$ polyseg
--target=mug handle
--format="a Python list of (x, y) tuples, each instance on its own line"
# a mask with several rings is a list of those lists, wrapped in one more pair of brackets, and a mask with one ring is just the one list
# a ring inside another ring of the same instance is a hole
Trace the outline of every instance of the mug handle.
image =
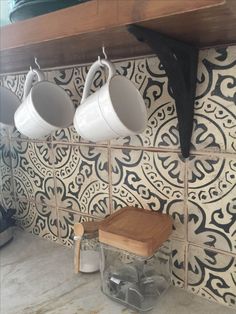
[(93, 63), (88, 72), (85, 82), (81, 103), (82, 104), (89, 95), (90, 90), (94, 76), (96, 72), (101, 66), (105, 66), (107, 67), (109, 72), (108, 76), (108, 80), (109, 80), (116, 74), (116, 70), (114, 65), (109, 61), (104, 59), (100, 60), (97, 60), (97, 61)]
[(45, 76), (43, 72), (39, 70), (33, 69), (31, 69), (27, 74), (24, 86), (24, 89), (23, 100), (27, 97), (30, 92), (35, 75), (37, 75), (37, 78), (38, 82), (45, 80)]

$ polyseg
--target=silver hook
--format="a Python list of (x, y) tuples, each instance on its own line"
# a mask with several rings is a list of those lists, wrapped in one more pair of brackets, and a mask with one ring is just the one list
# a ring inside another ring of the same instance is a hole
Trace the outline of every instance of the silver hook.
[[(38, 62), (38, 61), (37, 57), (34, 57), (34, 62), (40, 71), (41, 68)], [(31, 65), (30, 67), (30, 71), (34, 70)]]
[(102, 51), (105, 59), (108, 59), (105, 49), (105, 48), (104, 44), (102, 47)]
[(34, 57), (34, 61), (38, 68), (39, 69), (41, 69), (39, 64), (38, 61), (37, 57)]
[[(105, 50), (105, 46), (102, 46), (102, 52), (105, 60), (109, 59), (108, 58)], [(100, 56), (98, 56), (98, 60), (100, 64), (101, 68), (102, 67), (104, 66), (102, 62), (102, 60)]]

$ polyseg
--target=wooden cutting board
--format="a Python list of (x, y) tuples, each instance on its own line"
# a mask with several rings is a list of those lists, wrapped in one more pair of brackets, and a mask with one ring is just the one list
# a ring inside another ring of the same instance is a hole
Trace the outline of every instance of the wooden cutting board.
[(117, 248), (122, 249), (141, 256), (147, 257), (152, 256), (159, 247), (167, 240), (171, 233), (172, 229), (172, 220), (168, 215), (140, 208), (130, 207), (125, 207), (116, 212), (99, 224), (99, 241)]

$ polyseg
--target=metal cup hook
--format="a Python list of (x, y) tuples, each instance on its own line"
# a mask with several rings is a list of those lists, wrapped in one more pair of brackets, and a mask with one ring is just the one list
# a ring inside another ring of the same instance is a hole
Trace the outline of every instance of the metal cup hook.
[[(108, 58), (105, 50), (105, 46), (102, 46), (102, 51), (104, 59), (107, 60)], [(103, 67), (102, 60), (100, 56), (98, 56), (98, 60), (100, 63), (101, 67)]]
[(37, 57), (34, 57), (34, 61), (38, 68), (39, 69), (41, 69), (40, 65), (39, 65)]
[[(37, 57), (34, 57), (34, 62), (38, 69), (40, 70), (41, 68), (38, 62), (38, 61)], [(32, 66), (30, 66), (30, 70), (33, 70)]]
[(103, 46), (102, 49), (103, 54), (105, 59), (108, 59), (105, 49), (105, 46)]

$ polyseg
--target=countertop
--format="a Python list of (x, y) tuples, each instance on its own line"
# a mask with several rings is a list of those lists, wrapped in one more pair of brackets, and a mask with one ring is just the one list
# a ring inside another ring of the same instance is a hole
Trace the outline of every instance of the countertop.
[[(100, 278), (99, 274), (92, 274), (88, 275), (82, 274), (75, 275), (73, 272), (73, 250), (39, 238), (30, 234), (15, 229), (15, 238), (11, 243), (0, 250), (0, 313), (3, 314), (110, 314), (130, 314), (135, 312), (127, 309), (123, 306), (112, 301), (101, 293), (100, 289)], [(155, 310), (147, 313), (154, 314), (235, 314), (235, 311), (207, 301), (177, 288), (171, 287), (165, 295), (158, 302)]]

